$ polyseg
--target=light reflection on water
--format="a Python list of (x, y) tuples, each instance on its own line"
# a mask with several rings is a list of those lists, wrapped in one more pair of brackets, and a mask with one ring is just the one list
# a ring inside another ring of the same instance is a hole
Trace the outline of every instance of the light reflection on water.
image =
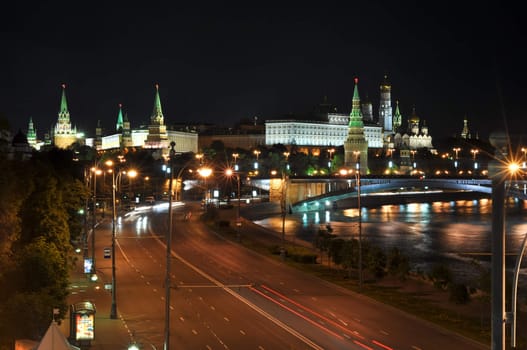
[[(458, 277), (462, 279), (471, 278), (480, 274), (479, 269), (469, 262), (476, 258), (486, 268), (490, 260), (490, 241), (492, 214), (492, 201), (487, 199), (444, 202), (396, 204), (369, 209), (362, 208), (362, 235), (363, 239), (388, 251), (393, 247), (399, 248), (410, 260), (415, 270), (428, 271), (432, 265), (439, 262), (448, 264)], [(335, 235), (345, 237), (357, 237), (359, 212), (357, 208), (315, 212), (288, 215), (286, 222), (286, 233), (288, 237), (302, 239), (311, 243), (318, 229), (324, 229), (329, 222)], [(509, 201), (507, 205), (506, 223), (507, 253), (518, 254), (524, 236), (527, 232), (527, 215), (525, 203)], [(280, 215), (260, 220), (258, 224), (280, 232), (282, 223)], [(508, 264), (513, 268), (515, 256)]]

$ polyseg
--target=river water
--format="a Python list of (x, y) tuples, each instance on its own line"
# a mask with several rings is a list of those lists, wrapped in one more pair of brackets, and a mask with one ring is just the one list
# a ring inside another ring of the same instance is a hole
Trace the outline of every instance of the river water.
[[(361, 231), (363, 240), (383, 248), (387, 253), (392, 247), (396, 247), (409, 258), (413, 271), (428, 272), (433, 265), (439, 263), (447, 265), (457, 281), (472, 284), (481, 274), (484, 269), (490, 268), (490, 244), (492, 225), (492, 201), (488, 199), (443, 202), (417, 203), (384, 205), (377, 208), (362, 208), (362, 216)], [(359, 228), (358, 209), (345, 209), (341, 210), (326, 210), (286, 215), (285, 230), (288, 239), (299, 239), (311, 242), (320, 228), (325, 229), (328, 222), (336, 235), (344, 237), (358, 237)], [(518, 254), (524, 237), (527, 232), (527, 206), (524, 202), (511, 200), (506, 206), (506, 235), (507, 269), (513, 269)], [(281, 233), (282, 227), (282, 220), (279, 214), (253, 222)], [(527, 269), (523, 268), (521, 271), (524, 282), (527, 277)]]

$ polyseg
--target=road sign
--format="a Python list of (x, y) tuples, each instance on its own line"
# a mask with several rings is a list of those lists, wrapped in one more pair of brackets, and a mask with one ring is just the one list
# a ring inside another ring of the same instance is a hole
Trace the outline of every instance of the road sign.
[(111, 258), (111, 249), (107, 247), (105, 248), (104, 249), (104, 258), (107, 259)]

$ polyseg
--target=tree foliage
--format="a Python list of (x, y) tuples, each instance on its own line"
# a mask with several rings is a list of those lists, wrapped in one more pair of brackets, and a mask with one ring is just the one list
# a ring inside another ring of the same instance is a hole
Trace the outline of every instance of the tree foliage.
[(0, 286), (0, 348), (12, 347), (14, 339), (22, 338), (37, 339), (42, 336), (49, 325), (53, 308), (58, 308), (62, 318), (67, 310), (68, 282), (72, 248), (70, 240), (82, 233), (82, 216), (78, 214), (88, 194), (81, 180), (79, 166), (74, 160), (73, 152), (53, 149), (48, 152), (39, 152), (30, 160), (22, 162), (6, 160), (4, 168), (0, 175)]

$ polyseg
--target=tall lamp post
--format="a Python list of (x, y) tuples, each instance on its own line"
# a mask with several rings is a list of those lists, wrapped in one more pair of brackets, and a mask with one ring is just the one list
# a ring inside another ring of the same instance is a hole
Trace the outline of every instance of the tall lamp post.
[[(112, 204), (113, 202), (112, 211), (112, 231), (111, 252), (112, 274), (112, 299), (110, 313), (110, 319), (117, 319), (117, 311), (116, 288), (117, 284), (116, 279), (116, 264), (115, 260), (116, 242), (116, 230), (117, 220), (116, 199), (117, 183), (120, 179), (123, 173), (119, 170), (112, 168), (110, 169), (112, 176)], [(128, 172), (128, 177), (134, 177), (138, 174), (132, 170)], [(114, 163), (110, 160), (106, 162), (106, 166), (112, 167)]]
[(495, 149), (495, 158), (489, 164), (489, 174), (492, 180), (492, 223), (491, 246), (491, 350), (501, 350), (505, 349), (505, 242), (505, 208), (504, 204), (505, 196), (505, 184), (507, 172), (503, 169), (507, 153), (508, 137), (503, 133), (496, 132), (490, 135), (490, 143)]
[(226, 175), (230, 177), (234, 176), (235, 178), (236, 176), (237, 184), (237, 202), (238, 200), (237, 207), (236, 221), (237, 237), (238, 241), (240, 241), (241, 237), (240, 232), (241, 221), (240, 214), (241, 196), (240, 192), (241, 186), (240, 174), (235, 172), (230, 168), (226, 170)]
[(96, 277), (95, 250), (95, 241), (96, 219), (96, 187), (96, 179), (97, 175), (101, 174), (102, 171), (95, 166), (91, 170), (93, 177), (93, 196), (92, 225), (92, 230), (91, 245), (92, 255), (91, 257), (92, 261), (91, 272), (91, 276), (90, 276), (92, 280), (98, 278)]
[(175, 146), (176, 144), (173, 140), (170, 144), (170, 150), (169, 157), (170, 171), (169, 194), (169, 207), (168, 212), (169, 216), (168, 229), (166, 239), (166, 263), (165, 286), (165, 333), (164, 350), (170, 350), (170, 308), (171, 286), (171, 241), (173, 221), (172, 215), (173, 205), (172, 206), (173, 198), (173, 176), (174, 168), (173, 163), (175, 155)]
[(360, 165), (360, 151), (355, 151), (353, 152), (356, 157), (356, 167), (355, 171), (357, 191), (358, 220), (358, 234), (359, 238), (358, 242), (359, 246), (359, 260), (358, 264), (359, 270), (359, 288), (361, 288), (363, 280), (362, 261), (362, 219), (361, 196), (361, 179), (360, 174), (361, 170)]
[(455, 157), (454, 166), (456, 169), (457, 172), (458, 162), (458, 152), (462, 150), (461, 149), (460, 147), (455, 147), (456, 148), (453, 148), (454, 153), (455, 151)]
[(282, 246), (280, 250), (280, 254), (282, 258), (282, 260), (285, 260), (285, 222), (287, 206), (287, 176), (284, 171), (283, 173), (282, 171), (282, 175), (281, 198), (281, 204), (282, 226)]
[(476, 160), (476, 157), (479, 152), (479, 150), (477, 149), (472, 149), (471, 152), (473, 155), (474, 167), (474, 171), (477, 170), (478, 166), (478, 164)]
[(212, 169), (208, 167), (202, 167), (198, 169), (198, 171), (199, 175), (204, 178), (205, 186), (205, 211), (209, 210), (208, 209), (209, 201), (209, 194), (207, 184), (207, 179), (212, 173)]

